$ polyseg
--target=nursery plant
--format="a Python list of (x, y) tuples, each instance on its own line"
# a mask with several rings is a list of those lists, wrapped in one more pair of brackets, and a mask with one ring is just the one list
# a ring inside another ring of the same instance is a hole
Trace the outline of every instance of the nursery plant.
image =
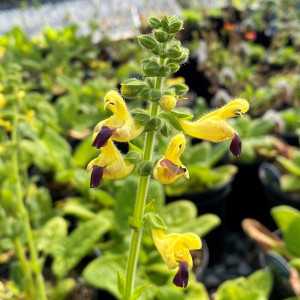
[[(289, 296), (300, 296), (299, 254), (300, 255), (297, 237), (299, 234), (300, 214), (299, 210), (293, 208), (285, 205), (282, 205), (271, 208), (271, 214), (276, 224), (281, 232), (276, 234), (271, 232), (259, 222), (253, 219), (247, 219), (243, 220), (242, 225), (244, 230), (251, 238), (255, 240), (270, 257), (269, 261), (270, 261), (272, 269), (274, 273), (275, 279), (279, 280), (281, 284), (286, 280), (284, 285), (290, 286), (291, 290), (289, 293), (293, 293)], [(278, 254), (278, 256), (272, 254), (272, 251)], [(286, 259), (288, 263), (284, 263)]]
[[(100, 150), (100, 154), (88, 164), (87, 170), (91, 171), (90, 188), (97, 188), (104, 179), (118, 179), (126, 177), (132, 173), (135, 168), (139, 177), (136, 191), (131, 191), (136, 197), (133, 216), (129, 218), (129, 225), (132, 229), (126, 271), (118, 274), (118, 286), (119, 296), (123, 299), (137, 299), (149, 285), (137, 285), (135, 280), (138, 259), (141, 247), (142, 235), (147, 227), (150, 232), (155, 246), (170, 270), (177, 269), (173, 282), (178, 287), (187, 287), (189, 279), (189, 270), (194, 265), (189, 250), (201, 248), (201, 241), (198, 234), (187, 232), (166, 233), (166, 225), (162, 218), (163, 214), (159, 215), (152, 201), (146, 203), (148, 189), (151, 177), (164, 184), (171, 184), (181, 177), (189, 178), (188, 167), (182, 164), (180, 157), (186, 146), (185, 134), (201, 139), (217, 142), (231, 140), (230, 149), (233, 154), (237, 156), (241, 154), (242, 143), (237, 132), (226, 122), (227, 118), (242, 116), (249, 108), (248, 102), (243, 99), (235, 99), (223, 107), (206, 115), (198, 120), (192, 121), (192, 116), (183, 111), (174, 110), (176, 104), (189, 89), (185, 84), (164, 85), (165, 79), (179, 69), (180, 65), (188, 59), (188, 50), (182, 46), (174, 37), (182, 29), (183, 23), (175, 16), (169, 17), (165, 15), (162, 19), (150, 18), (149, 22), (153, 34), (139, 36), (138, 40), (141, 46), (151, 53), (151, 57), (142, 61), (141, 66), (143, 74), (143, 80), (132, 78), (124, 81), (121, 86), (121, 94), (114, 90), (108, 92), (104, 98), (104, 106), (112, 112), (112, 116), (100, 122), (95, 126), (92, 146)], [(170, 140), (164, 155), (156, 159), (152, 158), (157, 133), (167, 136)], [(145, 109), (137, 108), (131, 113), (127, 107), (124, 99), (138, 99), (149, 104)], [(115, 145), (115, 141), (120, 142), (128, 142), (130, 151), (124, 156)], [(143, 150), (138, 148), (131, 141), (145, 133)], [(171, 133), (177, 130), (178, 134)]]

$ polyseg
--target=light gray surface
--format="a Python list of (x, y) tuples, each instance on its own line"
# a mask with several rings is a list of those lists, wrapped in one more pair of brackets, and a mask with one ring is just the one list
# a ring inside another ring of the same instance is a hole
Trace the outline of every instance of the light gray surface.
[(77, 23), (80, 27), (79, 34), (85, 34), (89, 32), (89, 22), (92, 21), (100, 25), (100, 30), (96, 32), (94, 37), (95, 41), (99, 40), (105, 34), (110, 36), (114, 39), (126, 38), (136, 34), (139, 30), (141, 22), (140, 17), (148, 17), (154, 15), (167, 13), (169, 15), (180, 15), (180, 7), (175, 0), (81, 0), (70, 0), (52, 3), (51, 2), (40, 5), (40, 7), (30, 7), (23, 9), (15, 8), (8, 10), (0, 10), (0, 35), (5, 33), (12, 29), (14, 26), (18, 26), (24, 30), (29, 36), (35, 36), (43, 30), (44, 26), (48, 25), (54, 28), (61, 28), (69, 24)]

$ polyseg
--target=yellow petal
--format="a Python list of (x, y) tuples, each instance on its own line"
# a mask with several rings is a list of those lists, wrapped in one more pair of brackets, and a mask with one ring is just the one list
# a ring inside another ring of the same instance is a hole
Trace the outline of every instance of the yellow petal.
[(235, 132), (233, 128), (227, 124), (226, 119), (231, 117), (235, 117), (244, 114), (249, 108), (249, 104), (246, 100), (242, 99), (237, 99), (232, 101), (223, 107), (213, 112), (208, 114), (200, 119), (194, 122), (189, 121), (180, 119), (178, 120), (181, 126), (185, 133), (196, 138), (208, 140), (214, 142), (219, 142), (224, 141), (230, 139), (234, 136)]
[[(188, 172), (186, 167), (182, 164), (180, 160), (180, 156), (184, 150), (186, 142), (183, 134), (179, 133), (171, 139), (167, 149), (166, 153), (157, 163), (153, 170), (153, 177), (158, 181), (164, 184), (169, 184), (175, 181), (182, 176), (189, 178)], [(163, 164), (164, 160), (169, 162), (167, 164)], [(173, 169), (177, 167), (178, 168), (177, 172)]]
[(166, 263), (169, 269), (173, 269), (178, 267), (178, 261), (187, 261), (191, 269), (193, 265), (192, 258), (190, 254), (189, 250), (201, 249), (202, 245), (201, 241), (198, 235), (193, 233), (177, 234), (172, 234), (164, 235), (162, 230), (156, 229), (152, 229), (151, 231), (154, 242), (156, 247), (160, 253), (163, 259)]
[(122, 178), (128, 176), (132, 172), (135, 165), (125, 161), (122, 155), (114, 145), (111, 139), (107, 140), (107, 144), (100, 149), (102, 152), (98, 157), (94, 159), (89, 163), (87, 167), (87, 171), (91, 171), (93, 166), (93, 165), (97, 165), (101, 167), (105, 167), (103, 175), (103, 178), (112, 179)]

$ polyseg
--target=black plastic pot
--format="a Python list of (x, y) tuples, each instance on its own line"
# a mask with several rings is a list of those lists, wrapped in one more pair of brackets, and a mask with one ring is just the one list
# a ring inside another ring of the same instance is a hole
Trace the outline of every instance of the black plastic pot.
[(258, 173), (260, 162), (256, 162), (249, 164), (237, 164), (239, 170), (234, 179), (232, 186), (232, 190), (228, 197), (227, 218), (227, 224), (230, 229), (236, 231), (242, 231), (241, 222), (244, 218), (254, 218), (272, 230), (276, 228), (270, 214), (270, 203), (266, 199), (262, 186), (258, 177)]
[[(259, 255), (259, 262), (262, 269), (270, 270), (273, 275), (273, 288), (270, 296), (270, 300), (280, 300), (296, 296), (288, 280), (290, 275), (290, 268), (286, 260), (275, 253), (271, 252), (267, 254), (260, 250)], [(279, 228), (272, 233), (281, 237), (281, 232)]]
[(295, 133), (290, 132), (287, 132), (279, 134), (280, 138), (284, 139), (289, 145), (293, 146), (300, 147), (299, 138)]
[(260, 168), (259, 169), (259, 178), (263, 187), (263, 190), (270, 207), (271, 208), (275, 206), (282, 205), (287, 205), (295, 208), (299, 210), (300, 210), (300, 198), (298, 199), (294, 198), (283, 192), (280, 188), (279, 184), (271, 186), (270, 184), (266, 182), (266, 178), (264, 174), (265, 170), (266, 164), (262, 164)]

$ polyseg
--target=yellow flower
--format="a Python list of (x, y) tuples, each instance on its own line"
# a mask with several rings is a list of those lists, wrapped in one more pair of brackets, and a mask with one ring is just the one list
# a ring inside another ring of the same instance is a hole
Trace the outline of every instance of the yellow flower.
[(4, 57), (5, 51), (6, 49), (2, 46), (0, 46), (0, 60)]
[(6, 100), (3, 94), (1, 92), (0, 94), (0, 108), (3, 108), (5, 106), (6, 102)]
[(151, 229), (152, 238), (156, 247), (160, 253), (163, 259), (166, 263), (169, 269), (174, 269), (179, 267), (177, 274), (174, 278), (173, 283), (177, 286), (186, 287), (188, 282), (188, 269), (193, 267), (193, 261), (189, 250), (201, 249), (202, 245), (201, 241), (198, 235), (193, 233), (175, 234), (171, 234), (165, 235), (161, 229)]
[(182, 119), (178, 119), (179, 122), (184, 132), (189, 135), (196, 138), (208, 140), (214, 142), (219, 142), (227, 140), (232, 138), (232, 142), (230, 148), (234, 155), (239, 156), (241, 152), (241, 141), (238, 135), (232, 127), (227, 124), (226, 119), (233, 117), (240, 116), (247, 112), (249, 108), (249, 102), (243, 99), (235, 99), (221, 108), (211, 113), (210, 113), (198, 120), (193, 122), (186, 120)]
[(17, 96), (19, 100), (23, 99), (24, 98), (26, 94), (24, 90), (20, 90), (19, 92), (18, 90)]
[(133, 171), (134, 165), (124, 160), (122, 155), (114, 145), (111, 139), (108, 139), (105, 145), (101, 148), (102, 153), (98, 157), (94, 159), (89, 163), (87, 167), (87, 171), (92, 171), (90, 185), (91, 189), (98, 186), (102, 183), (102, 178), (114, 179), (126, 177), (128, 175)]
[(26, 117), (25, 117), (28, 122), (30, 122), (34, 120), (35, 116), (35, 111), (34, 110), (30, 110), (26, 113)]
[(164, 85), (169, 86), (170, 86), (174, 84), (185, 83), (185, 78), (183, 77), (177, 77), (175, 78), (171, 78), (166, 80), (166, 84)]
[(155, 179), (164, 184), (169, 184), (175, 181), (182, 176), (189, 178), (189, 174), (187, 168), (182, 164), (180, 160), (180, 156), (184, 150), (186, 142), (184, 135), (181, 133), (173, 137), (168, 146), (166, 153), (157, 163), (153, 170), (153, 175)]
[[(144, 128), (143, 126), (135, 124), (130, 113), (128, 111), (125, 102), (118, 92), (112, 90), (107, 93), (104, 98), (104, 106), (111, 110), (115, 114), (107, 119), (102, 121), (97, 124), (94, 130), (94, 141), (93, 145), (99, 149), (111, 137), (113, 140), (121, 142), (127, 142), (137, 137), (143, 132)], [(111, 130), (109, 135), (106, 129), (106, 135), (104, 138), (102, 130), (104, 126)]]
[(6, 121), (0, 118), (0, 127), (4, 127), (7, 132), (10, 132), (12, 129), (12, 125), (10, 121)]

